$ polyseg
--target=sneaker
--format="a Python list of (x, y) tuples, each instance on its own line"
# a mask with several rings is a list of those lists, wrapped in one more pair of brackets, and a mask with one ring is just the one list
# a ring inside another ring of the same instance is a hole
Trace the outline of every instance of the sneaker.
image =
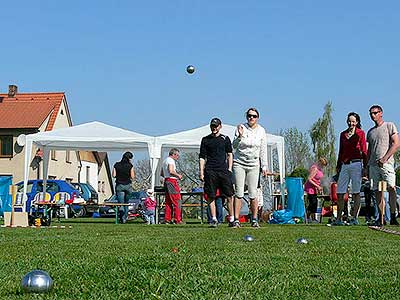
[(229, 222), (228, 225), (228, 227), (234, 227), (234, 222)]
[(354, 218), (351, 220), (350, 220), (349, 224), (352, 225), (359, 225), (359, 223), (358, 219)]
[(253, 221), (251, 225), (252, 228), (260, 228), (260, 226), (258, 222), (257, 221)]
[(382, 223), (378, 220), (374, 222), (372, 226), (375, 227), (383, 227)]
[(233, 224), (233, 226), (231, 227), (236, 228), (241, 228), (241, 225), (239, 221), (234, 221)]
[(390, 225), (399, 225), (399, 224), (396, 218), (391, 218), (390, 223)]
[(218, 227), (218, 223), (215, 219), (214, 221), (212, 221), (209, 225), (210, 228), (217, 228)]
[(180, 222), (175, 222), (176, 225), (181, 225), (186, 224), (182, 221), (178, 221)]
[(336, 220), (330, 224), (333, 226), (344, 226), (344, 222), (340, 220)]
[(373, 225), (373, 226), (382, 227), (387, 225), (387, 224), (386, 220), (383, 221), (383, 225), (379, 219), (375, 221)]

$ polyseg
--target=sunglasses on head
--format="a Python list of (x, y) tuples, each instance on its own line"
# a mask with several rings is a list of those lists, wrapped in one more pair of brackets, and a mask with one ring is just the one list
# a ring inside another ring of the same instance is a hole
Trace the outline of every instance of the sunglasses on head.
[(247, 118), (250, 118), (248, 119), (253, 118), (258, 118), (258, 115), (248, 114), (247, 113)]

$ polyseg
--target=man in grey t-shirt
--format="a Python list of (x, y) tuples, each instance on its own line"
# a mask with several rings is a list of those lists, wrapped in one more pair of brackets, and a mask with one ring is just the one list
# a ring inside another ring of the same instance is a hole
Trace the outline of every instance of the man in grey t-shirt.
[(390, 225), (399, 225), (396, 219), (396, 188), (394, 164), (394, 160), (393, 156), (400, 146), (397, 128), (393, 123), (384, 121), (382, 117), (383, 113), (382, 107), (378, 105), (373, 105), (369, 110), (370, 116), (375, 125), (367, 132), (368, 152), (368, 157), (369, 177), (372, 182), (372, 189), (374, 190), (380, 212), (380, 217), (378, 225), (383, 225), (385, 208), (384, 193), (387, 187), (389, 194), (389, 201), (391, 216)]

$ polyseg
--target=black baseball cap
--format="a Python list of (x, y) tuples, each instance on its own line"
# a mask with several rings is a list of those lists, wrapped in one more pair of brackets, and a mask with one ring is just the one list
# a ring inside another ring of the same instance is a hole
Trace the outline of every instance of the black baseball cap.
[(220, 125), (221, 125), (221, 120), (218, 118), (213, 118), (210, 122), (210, 126), (214, 126), (216, 127)]

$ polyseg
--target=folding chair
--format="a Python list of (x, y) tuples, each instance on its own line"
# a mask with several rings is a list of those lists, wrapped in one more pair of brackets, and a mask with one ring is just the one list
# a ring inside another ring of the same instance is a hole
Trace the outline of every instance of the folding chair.
[(66, 192), (59, 192), (54, 195), (53, 200), (52, 202), (60, 206), (59, 207), (57, 210), (57, 217), (59, 221), (60, 219), (60, 214), (59, 210), (64, 210), (64, 218), (67, 219), (68, 219), (68, 205), (72, 203), (70, 194)]

